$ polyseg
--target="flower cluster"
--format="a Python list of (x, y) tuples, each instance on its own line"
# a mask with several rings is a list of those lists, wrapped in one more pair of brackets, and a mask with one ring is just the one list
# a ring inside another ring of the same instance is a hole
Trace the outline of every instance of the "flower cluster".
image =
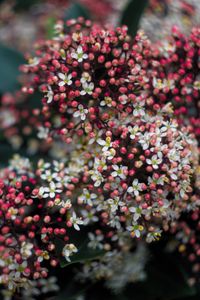
[[(59, 31), (55, 38), (41, 43), (36, 50), (36, 57), (31, 60), (29, 65), (24, 65), (22, 69), (26, 73), (31, 73), (27, 83), (22, 90), (26, 92), (39, 89), (44, 93), (42, 113), (45, 119), (43, 123), (45, 127), (49, 129), (49, 134), (50, 138), (54, 134), (62, 135), (64, 140), (68, 143), (73, 139), (75, 135), (82, 136), (86, 133), (90, 133), (94, 130), (112, 126), (112, 118), (119, 112), (122, 114), (132, 112), (132, 103), (140, 101), (137, 97), (141, 90), (146, 91), (149, 83), (148, 74), (148, 66), (153, 65), (152, 53), (149, 40), (146, 37), (143, 32), (139, 32), (133, 43), (127, 33), (127, 27), (113, 29), (99, 26), (83, 19), (73, 20), (67, 22), (67, 30), (62, 22), (58, 23), (56, 27)], [(140, 113), (140, 107), (135, 107), (135, 115)], [(154, 105), (154, 100), (149, 98), (149, 106)], [(38, 62), (32, 66), (31, 62), (33, 59)], [(143, 99), (140, 104), (143, 105)]]
[[(57, 278), (53, 276), (50, 277), (41, 279), (29, 281), (28, 288), (26, 289), (22, 289), (21, 294), (21, 296), (25, 299), (30, 300), (34, 300), (38, 299), (38, 295), (39, 296), (45, 297), (48, 293), (48, 295), (59, 291), (59, 287), (57, 283)], [(13, 293), (11, 290), (5, 289), (6, 290), (1, 290), (1, 293), (4, 298), (2, 299), (7, 300), (12, 300), (13, 298)]]
[(67, 144), (72, 143), (69, 155), (69, 162), (74, 155), (78, 157), (82, 153), (85, 168), (80, 169), (80, 181), (77, 190), (79, 202), (88, 204), (89, 209), (93, 209), (93, 214), (113, 229), (129, 231), (132, 236), (140, 237), (144, 233), (149, 241), (159, 238), (162, 229), (167, 227), (169, 222), (179, 217), (181, 212), (186, 209), (192, 190), (192, 179), (193, 173), (192, 166), (194, 158), (192, 151), (196, 146), (195, 138), (187, 133), (187, 128), (180, 129), (178, 123), (174, 118), (169, 104), (164, 105), (157, 103), (156, 88), (152, 90), (151, 86), (156, 84), (157, 80), (156, 76), (160, 65), (149, 41), (143, 32), (139, 32), (133, 42), (128, 35), (126, 27), (114, 29), (101, 27), (83, 19), (67, 21), (67, 29), (60, 23), (60, 31), (55, 39), (46, 42), (39, 46), (36, 52), (37, 65), (23, 66), (24, 72), (31, 73), (32, 83), (22, 88), (26, 92), (39, 87), (44, 94), (42, 112), (45, 118), (44, 123), (49, 132), (50, 138), (60, 135)]
[[(144, 263), (140, 259), (140, 255), (145, 256), (145, 249), (140, 247), (144, 239), (149, 243), (159, 239), (163, 231), (174, 230), (179, 231), (179, 219), (190, 211), (194, 214), (199, 211), (199, 179), (198, 175), (199, 161), (198, 143), (195, 138), (199, 136), (199, 38), (200, 32), (198, 28), (194, 29), (189, 37), (185, 37), (174, 27), (172, 37), (167, 42), (152, 45), (143, 32), (139, 31), (133, 40), (128, 34), (125, 26), (114, 29), (110, 26), (103, 27), (81, 17), (65, 22), (59, 21), (55, 26), (56, 36), (50, 40), (38, 42), (34, 57), (29, 57), (29, 63), (22, 66), (24, 77), (23, 93), (28, 94), (40, 91), (43, 95), (40, 103), (43, 108), (30, 111), (31, 128), (37, 129), (37, 136), (45, 141), (55, 159), (53, 163), (40, 160), (35, 172), (27, 159), (16, 159), (0, 173), (0, 200), (1, 228), (0, 267), (2, 271), (0, 282), (8, 286), (10, 291), (26, 285), (28, 281), (47, 277), (47, 265), (56, 267), (62, 255), (68, 263), (77, 252), (79, 247), (71, 238), (71, 232), (81, 231), (81, 226), (86, 226), (88, 237), (85, 242), (90, 251), (99, 251), (103, 256), (90, 263), (84, 265), (83, 277), (110, 278), (110, 285), (122, 287), (127, 283), (127, 275), (130, 280), (142, 279)], [(11, 128), (24, 114), (19, 108), (16, 115), (13, 99), (6, 96), (3, 100), (0, 112), (0, 121), (5, 129), (12, 132)], [(12, 104), (12, 119), (8, 119), (5, 114), (7, 102)], [(57, 242), (62, 244), (61, 253), (57, 253)], [(130, 262), (133, 252), (138, 263)], [(120, 270), (123, 263), (125, 272), (122, 277)], [(200, 246), (195, 244), (195, 251)]]
[(63, 164), (55, 163), (52, 166), (48, 163), (40, 161), (36, 172), (33, 172), (29, 160), (18, 157), (15, 157), (10, 163), (8, 168), (1, 170), (0, 177), (0, 213), (1, 217), (0, 238), (1, 242), (0, 251), (0, 268), (1, 272), (0, 279), (0, 283), (5, 285), (10, 292), (14, 292), (18, 288), (23, 287), (28, 287), (29, 281), (47, 277), (48, 273), (46, 266), (48, 261), (50, 266), (55, 267), (58, 265), (58, 254), (56, 251), (56, 240), (63, 240), (64, 247), (62, 250), (62, 254), (67, 261), (70, 261), (70, 256), (78, 250), (75, 245), (71, 242), (68, 234), (69, 228), (74, 227), (77, 231), (83, 222), (76, 214), (72, 208), (70, 201), (66, 201), (65, 206), (59, 205), (70, 193), (70, 179), (73, 183), (74, 178), (66, 179), (66, 175)]
[(179, 31), (175, 26), (172, 31), (172, 35), (165, 41), (160, 43), (159, 48), (160, 48), (159, 59), (159, 68), (156, 69), (152, 81), (153, 86), (152, 89), (154, 97), (158, 103), (166, 104), (170, 100), (175, 108), (174, 112), (181, 125), (189, 125), (192, 130), (199, 140), (200, 134), (200, 79), (199, 75), (200, 69), (199, 59), (200, 51), (200, 27), (193, 28), (190, 35), (186, 36)]

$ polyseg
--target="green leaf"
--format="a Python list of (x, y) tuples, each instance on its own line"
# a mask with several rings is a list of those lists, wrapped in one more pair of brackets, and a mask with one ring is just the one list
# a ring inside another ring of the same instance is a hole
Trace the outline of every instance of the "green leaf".
[(19, 88), (19, 84), (17, 79), (20, 73), (19, 72), (19, 66), (24, 63), (25, 63), (25, 60), (21, 54), (13, 49), (7, 47), (1, 44), (0, 45), (0, 92), (4, 93), (5, 92), (11, 92), (18, 89)]
[(65, 267), (71, 264), (94, 260), (99, 258), (105, 254), (105, 251), (103, 250), (95, 250), (88, 248), (87, 243), (88, 245), (88, 241), (87, 241), (80, 247), (78, 252), (72, 256), (70, 257), (71, 261), (72, 262), (67, 262), (67, 261), (63, 259), (60, 261), (61, 267)]
[(103, 250), (96, 249), (92, 249), (88, 247), (88, 243), (89, 241), (87, 237), (87, 232), (84, 232), (82, 228), (81, 233), (74, 230), (71, 230), (68, 234), (70, 238), (70, 242), (75, 244), (74, 245), (78, 248), (78, 252), (74, 254), (70, 257), (71, 262), (67, 262), (63, 256), (62, 255), (62, 250), (65, 245), (65, 242), (58, 238), (55, 240), (56, 248), (56, 252), (58, 256), (59, 258), (60, 256), (60, 264), (62, 268), (72, 264), (79, 263), (92, 260), (97, 259), (104, 255), (106, 252)]
[(89, 14), (86, 8), (79, 3), (77, 2), (74, 3), (67, 9), (65, 14), (64, 16), (64, 20), (67, 20), (65, 21), (72, 19), (80, 17), (85, 17), (83, 18), (87, 19), (89, 18)]
[(129, 34), (133, 36), (135, 36), (135, 35), (137, 31), (139, 22), (143, 12), (146, 6), (147, 6), (148, 0), (131, 0), (126, 7), (122, 15), (122, 18), (120, 23), (123, 25), (127, 25), (129, 30)]
[(46, 28), (46, 35), (47, 39), (51, 39), (53, 38), (55, 34), (54, 31), (54, 27), (56, 22), (56, 18), (54, 17), (49, 17), (47, 21)]

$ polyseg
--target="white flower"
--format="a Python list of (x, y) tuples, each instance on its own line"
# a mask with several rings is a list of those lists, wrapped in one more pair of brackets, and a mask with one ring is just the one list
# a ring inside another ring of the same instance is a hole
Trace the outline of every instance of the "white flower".
[(98, 130), (100, 131), (94, 131), (94, 135), (91, 139), (90, 137), (89, 144), (93, 144), (95, 142), (102, 136), (103, 130)]
[(15, 207), (11, 207), (8, 209), (8, 213), (11, 215), (11, 219), (14, 220), (16, 219), (18, 213), (18, 209), (14, 208)]
[(50, 183), (49, 187), (40, 187), (39, 191), (39, 195), (43, 197), (44, 198), (51, 197), (49, 198), (54, 198), (56, 194), (56, 193), (60, 193), (63, 191), (59, 188), (61, 188), (61, 184), (60, 183), (56, 183), (56, 185), (53, 181), (51, 182)]
[(148, 177), (148, 182), (149, 186), (151, 183), (155, 183), (157, 185), (164, 185), (164, 177), (166, 176), (163, 175), (158, 178), (155, 178), (154, 174), (153, 177)]
[(77, 217), (75, 212), (73, 212), (72, 217), (71, 216), (70, 221), (73, 225), (76, 230), (79, 231), (80, 229), (79, 225), (82, 225), (84, 223), (81, 219)]
[(90, 193), (88, 189), (84, 188), (83, 191), (83, 193), (79, 198), (81, 201), (91, 206), (93, 206), (93, 200), (97, 198), (97, 195), (93, 193)]
[(172, 90), (173, 89), (175, 88), (175, 83), (173, 79), (164, 79), (163, 84), (164, 88), (167, 87)]
[(103, 146), (102, 150), (103, 152), (107, 151), (111, 146), (112, 148), (112, 144), (111, 139), (110, 137), (106, 137), (106, 140), (98, 139), (97, 142), (99, 145)]
[(89, 233), (88, 236), (90, 240), (89, 244), (88, 242), (88, 247), (92, 248), (93, 249), (103, 249), (103, 244), (100, 242), (103, 241), (103, 235), (94, 235), (93, 233)]
[(87, 59), (88, 57), (89, 56), (85, 53), (83, 53), (83, 49), (82, 46), (79, 45), (77, 49), (77, 52), (73, 52), (71, 53), (71, 57), (78, 61), (78, 62), (82, 62), (84, 60), (82, 59)]
[(88, 111), (86, 108), (85, 110), (82, 104), (79, 104), (78, 107), (78, 109), (73, 115), (75, 118), (78, 117), (82, 118), (80, 119), (84, 121), (86, 118), (86, 114), (87, 116)]
[(144, 104), (145, 106), (145, 101), (139, 101), (133, 104), (134, 109), (133, 110), (133, 115), (137, 117), (138, 116), (143, 116), (145, 115)]
[(120, 103), (122, 104), (126, 104), (128, 99), (127, 95), (123, 95), (119, 97)]
[(61, 181), (61, 179), (58, 174), (57, 172), (53, 173), (49, 170), (47, 168), (43, 174), (42, 173), (40, 177), (44, 180), (48, 180), (46, 181), (51, 182), (53, 179), (57, 181)]
[(136, 224), (132, 224), (132, 225), (127, 227), (127, 230), (134, 233), (134, 234), (138, 239), (141, 235), (141, 232), (143, 228), (142, 226)]
[(124, 202), (120, 201), (120, 198), (118, 197), (114, 197), (116, 198), (111, 199), (113, 198), (109, 198), (107, 201), (107, 203), (108, 203), (110, 207), (111, 213), (115, 213), (117, 210), (119, 206), (123, 206), (124, 204)]
[(53, 276), (49, 278), (41, 279), (40, 278), (39, 283), (41, 287), (41, 292), (45, 294), (50, 292), (54, 292), (59, 291), (59, 286), (55, 283), (57, 282), (57, 278)]
[(47, 94), (44, 96), (48, 99), (47, 102), (48, 104), (52, 102), (54, 94), (52, 90), (50, 85), (47, 86), (48, 89)]
[(131, 139), (135, 139), (136, 135), (138, 135), (139, 128), (136, 124), (134, 127), (130, 126), (128, 126), (128, 129), (130, 133), (130, 137)]
[(38, 65), (40, 61), (39, 58), (35, 57), (34, 58), (30, 58), (28, 62), (29, 63), (24, 66), (33, 67)]
[(147, 164), (152, 165), (152, 166), (154, 169), (158, 169), (159, 166), (162, 162), (162, 154), (160, 151), (156, 156), (156, 154), (151, 157), (153, 158), (149, 159), (146, 159)]
[(159, 240), (161, 236), (162, 231), (160, 230), (155, 231), (157, 232), (151, 232), (147, 234), (146, 241), (149, 243), (153, 242), (151, 241)]
[(82, 84), (87, 83), (85, 82), (90, 82), (91, 81), (91, 77), (89, 73), (87, 72), (83, 72), (82, 75), (81, 80), (80, 80)]
[(110, 97), (105, 97), (104, 100), (103, 99), (100, 103), (101, 106), (105, 106), (112, 107), (112, 98)]
[(91, 174), (93, 175), (91, 177), (94, 182), (95, 182), (94, 185), (96, 187), (100, 186), (101, 184), (104, 180), (104, 179), (101, 173), (96, 170), (91, 170), (90, 173)]
[(190, 182), (186, 181), (188, 180), (185, 180), (181, 181), (180, 185), (181, 187), (180, 192), (180, 196), (183, 197), (184, 197), (187, 192), (188, 187), (190, 186)]
[(158, 79), (154, 77), (153, 80), (153, 86), (158, 89), (160, 90), (166, 88), (166, 87), (170, 89), (173, 89), (175, 87), (175, 83), (174, 80), (170, 79), (164, 79), (162, 82), (162, 79)]
[(38, 138), (43, 139), (47, 139), (49, 133), (49, 129), (41, 126), (39, 127), (38, 128), (38, 135), (37, 133)]
[(164, 122), (161, 124), (163, 125), (160, 130), (162, 134), (160, 135), (163, 137), (167, 135), (167, 131), (170, 130), (173, 132), (175, 132), (177, 129), (177, 124), (173, 122), (174, 123), (171, 123), (168, 121)]
[(153, 80), (153, 87), (160, 90), (161, 88), (162, 90), (164, 86), (162, 80), (160, 79), (158, 79), (154, 77)]
[(138, 179), (134, 179), (133, 183), (132, 181), (132, 186), (130, 186), (127, 190), (128, 193), (134, 193), (135, 196), (138, 196), (139, 195), (139, 191), (142, 191), (142, 184), (138, 182)]
[(72, 74), (66, 75), (68, 74), (58, 73), (58, 77), (62, 80), (60, 81), (59, 81), (58, 85), (61, 86), (63, 86), (67, 84), (67, 85), (71, 85), (72, 83), (72, 79), (71, 81), (72, 77)]
[(133, 213), (133, 221), (135, 222), (141, 217), (142, 213), (142, 209), (139, 207), (131, 207), (130, 206), (129, 211)]
[(114, 177), (118, 177), (117, 176), (121, 178), (122, 179), (126, 179), (126, 175), (124, 174), (125, 170), (126, 172), (128, 168), (125, 166), (120, 166), (120, 167), (117, 165), (113, 165), (112, 167), (115, 171), (110, 174)]
[(170, 162), (175, 162), (173, 161), (180, 162), (181, 159), (179, 151), (178, 151), (175, 149), (171, 149), (167, 155), (168, 159), (169, 157)]
[(89, 211), (85, 210), (82, 210), (81, 213), (83, 217), (84, 225), (87, 225), (98, 221), (99, 219), (96, 215), (96, 209), (91, 209)]
[(139, 142), (142, 146), (143, 150), (147, 150), (149, 146), (150, 141), (150, 137), (151, 138), (149, 133), (147, 132), (146, 131), (144, 135), (140, 134), (139, 138)]
[(96, 170), (99, 166), (103, 169), (101, 170), (106, 170), (107, 168), (107, 166), (105, 158), (103, 157), (100, 159), (96, 157), (95, 156), (94, 167)]
[(70, 262), (71, 261), (70, 256), (74, 254), (72, 253), (77, 253), (78, 251), (77, 247), (73, 244), (72, 243), (70, 244), (66, 244), (63, 249), (62, 252), (63, 256), (65, 257), (66, 261)]
[(193, 84), (195, 90), (200, 90), (200, 80), (198, 80), (194, 82), (194, 86)]
[(27, 258), (31, 256), (32, 255), (32, 251), (31, 250), (33, 249), (33, 245), (34, 244), (30, 243), (23, 242), (21, 245), (20, 249), (20, 253), (21, 253), (23, 258)]
[(92, 82), (88, 83), (86, 82), (82, 84), (83, 90), (81, 90), (80, 95), (84, 95), (89, 94), (90, 96), (93, 92), (94, 88), (94, 83)]
[(112, 148), (108, 150), (104, 152), (103, 151), (103, 155), (106, 159), (111, 160), (115, 155), (116, 154), (116, 150), (113, 148)]
[(13, 270), (13, 272), (15, 279), (18, 279), (22, 276), (20, 275), (25, 273), (24, 272), (27, 267), (27, 261), (24, 261), (20, 264), (16, 263), (10, 264), (8, 268), (11, 270)]

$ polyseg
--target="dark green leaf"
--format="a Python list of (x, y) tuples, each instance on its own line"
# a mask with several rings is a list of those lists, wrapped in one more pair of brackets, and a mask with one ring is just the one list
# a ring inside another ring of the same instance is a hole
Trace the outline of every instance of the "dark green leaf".
[(19, 75), (19, 66), (24, 63), (25, 63), (25, 61), (22, 55), (18, 52), (1, 44), (0, 47), (0, 92), (4, 93), (5, 92), (12, 91), (16, 90), (19, 86), (18, 80), (17, 79)]
[(73, 4), (68, 8), (67, 8), (64, 18), (66, 20), (68, 20), (80, 17), (85, 17), (83, 18), (87, 19), (89, 18), (89, 14), (85, 7), (80, 4), (77, 2), (76, 2)]
[(76, 244), (74, 245), (78, 248), (78, 252), (71, 256), (70, 255), (71, 262), (67, 262), (61, 254), (62, 250), (65, 245), (65, 244), (62, 240), (57, 238), (55, 241), (57, 254), (60, 258), (60, 264), (63, 268), (69, 265), (76, 263), (93, 260), (98, 258), (104, 255), (106, 251), (102, 250), (94, 249), (94, 250), (88, 247), (88, 243), (89, 241), (87, 236), (87, 232), (83, 229), (82, 228), (81, 233), (78, 231), (72, 229), (68, 234), (70, 238), (70, 242)]
[(76, 239), (74, 243), (78, 249), (78, 252), (71, 256), (70, 257), (71, 262), (67, 262), (61, 254), (62, 252), (62, 250), (65, 244), (64, 242), (58, 239), (56, 241), (57, 254), (59, 255), (60, 259), (60, 264), (62, 268), (72, 264), (83, 262), (92, 260), (97, 259), (106, 253), (105, 252), (104, 250), (95, 250), (88, 248), (87, 243), (88, 245), (88, 240), (85, 240), (85, 241), (81, 243)]
[(46, 28), (46, 35), (47, 39), (50, 39), (54, 37), (54, 26), (56, 22), (56, 18), (52, 17), (49, 17), (47, 21)]
[(129, 29), (129, 34), (133, 36), (135, 36), (135, 35), (137, 31), (139, 22), (142, 14), (148, 2), (148, 0), (131, 0), (126, 7), (122, 15), (121, 24), (123, 25), (127, 25)]

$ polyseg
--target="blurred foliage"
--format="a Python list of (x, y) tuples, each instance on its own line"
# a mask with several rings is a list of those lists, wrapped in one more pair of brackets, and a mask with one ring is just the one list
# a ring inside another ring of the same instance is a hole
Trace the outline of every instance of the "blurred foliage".
[(89, 232), (82, 228), (80, 234), (80, 232), (73, 229), (69, 230), (68, 234), (70, 237), (70, 241), (75, 244), (79, 251), (71, 256), (70, 257), (71, 262), (68, 262), (63, 258), (61, 254), (63, 248), (65, 244), (59, 239), (56, 240), (57, 249), (57, 253), (60, 258), (60, 264), (62, 268), (63, 268), (69, 265), (86, 261), (97, 259), (103, 255), (104, 255), (105, 251), (104, 250), (94, 249), (88, 248), (88, 244), (89, 240), (87, 236), (87, 232)]
[(18, 79), (19, 73), (19, 66), (24, 63), (25, 63), (25, 61), (22, 54), (13, 49), (7, 47), (1, 44), (0, 45), (0, 93), (7, 92), (11, 92), (18, 89), (19, 87)]
[(136, 34), (138, 27), (140, 19), (144, 10), (148, 3), (148, 0), (133, 0), (129, 1), (122, 15), (121, 21), (121, 25), (127, 25), (129, 29), (129, 33), (132, 37), (133, 36)]
[(64, 15), (64, 18), (66, 21), (72, 19), (80, 17), (84, 17), (85, 19), (89, 19), (90, 17), (89, 13), (85, 7), (79, 3), (74, 1), (76, 3), (73, 3), (70, 7), (66, 9), (66, 11)]

